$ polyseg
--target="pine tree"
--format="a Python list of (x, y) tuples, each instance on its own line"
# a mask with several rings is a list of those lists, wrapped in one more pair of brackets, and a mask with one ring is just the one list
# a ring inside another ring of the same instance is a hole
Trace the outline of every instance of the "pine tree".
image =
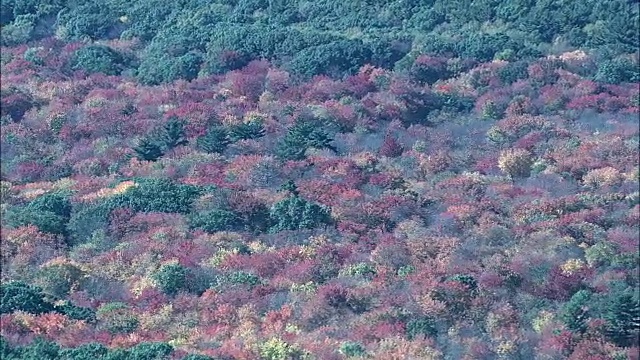
[(283, 200), (275, 204), (272, 208), (270, 214), (274, 225), (269, 229), (273, 233), (285, 230), (312, 229), (317, 227), (322, 224), (327, 224), (331, 223), (330, 211), (327, 207), (306, 201), (298, 196), (294, 195)]
[(587, 327), (586, 322), (590, 316), (589, 303), (591, 300), (591, 293), (586, 290), (580, 290), (574, 294), (571, 298), (563, 307), (561, 311), (560, 318), (567, 326), (571, 330), (575, 332), (583, 333)]
[(640, 334), (640, 304), (637, 289), (628, 287), (623, 290), (620, 286), (612, 290), (606, 302), (606, 309), (603, 317), (607, 322), (607, 335), (617, 344), (624, 347), (638, 345), (638, 337)]
[(155, 161), (159, 158), (164, 155), (164, 151), (162, 150), (162, 146), (155, 141), (148, 138), (142, 138), (139, 142), (137, 146), (133, 148), (139, 160), (148, 161)]
[(283, 184), (280, 188), (280, 191), (287, 191), (293, 195), (296, 196), (299, 194), (297, 187), (294, 181), (292, 180), (288, 180), (287, 182)]
[(174, 117), (173, 117), (163, 126), (163, 130), (160, 135), (159, 139), (159, 143), (163, 145), (163, 150), (169, 150), (181, 145), (185, 145), (188, 144), (185, 133), (184, 128), (183, 122)]
[(225, 128), (218, 126), (209, 129), (205, 135), (197, 139), (197, 144), (198, 148), (208, 153), (221, 153), (225, 150), (229, 143), (229, 136), (227, 131)]
[(235, 142), (241, 140), (256, 139), (265, 135), (265, 130), (263, 125), (261, 121), (249, 121), (234, 126), (230, 129), (229, 133), (229, 137), (232, 142)]
[(299, 122), (290, 129), (281, 142), (277, 150), (278, 156), (286, 160), (301, 160), (305, 158), (305, 153), (308, 148), (312, 148), (321, 149), (326, 148), (335, 152), (338, 150), (330, 144), (332, 140), (324, 130), (317, 128), (310, 122)]

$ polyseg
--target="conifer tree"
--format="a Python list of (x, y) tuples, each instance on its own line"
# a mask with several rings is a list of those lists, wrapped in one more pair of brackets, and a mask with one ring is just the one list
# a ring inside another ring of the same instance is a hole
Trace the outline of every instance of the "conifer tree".
[(185, 133), (184, 129), (184, 125), (182, 121), (178, 120), (176, 117), (173, 117), (163, 126), (163, 130), (160, 134), (159, 141), (163, 146), (163, 150), (169, 150), (181, 145), (185, 145), (188, 144)]
[(308, 148), (312, 148), (321, 149), (326, 148), (335, 152), (338, 150), (330, 144), (332, 140), (326, 132), (326, 131), (316, 127), (310, 122), (299, 122), (290, 129), (281, 142), (277, 150), (278, 156), (286, 160), (301, 160), (305, 158), (305, 153)]
[(636, 345), (637, 346), (640, 333), (640, 303), (638, 294), (636, 289), (629, 287), (624, 289), (620, 286), (616, 286), (611, 292), (606, 302), (604, 318), (607, 322), (607, 335), (617, 344), (624, 347)]
[(155, 161), (159, 158), (164, 155), (164, 152), (161, 145), (151, 139), (147, 138), (141, 139), (136, 147), (134, 147), (134, 151), (135, 151), (138, 159), (144, 161)]
[(205, 135), (197, 139), (197, 144), (198, 148), (208, 153), (221, 153), (225, 150), (229, 143), (229, 136), (227, 131), (225, 128), (218, 126), (209, 129)]
[(589, 309), (589, 303), (591, 300), (591, 293), (586, 290), (582, 290), (575, 293), (567, 303), (563, 307), (561, 312), (560, 319), (567, 325), (570, 330), (581, 333), (585, 331), (587, 327), (586, 322), (588, 319), (590, 314)]
[(232, 142), (235, 142), (241, 140), (256, 139), (265, 135), (265, 130), (263, 125), (261, 121), (249, 121), (234, 126), (230, 129), (229, 133), (229, 137)]

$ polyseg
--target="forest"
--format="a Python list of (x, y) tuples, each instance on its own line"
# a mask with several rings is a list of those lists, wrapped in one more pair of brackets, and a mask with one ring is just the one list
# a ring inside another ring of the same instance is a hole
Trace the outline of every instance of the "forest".
[(138, 1), (2, 0), (0, 10), (0, 359), (5, 360), (356, 360), (640, 360), (640, 4), (633, 0), (398, 0), (214, 0)]

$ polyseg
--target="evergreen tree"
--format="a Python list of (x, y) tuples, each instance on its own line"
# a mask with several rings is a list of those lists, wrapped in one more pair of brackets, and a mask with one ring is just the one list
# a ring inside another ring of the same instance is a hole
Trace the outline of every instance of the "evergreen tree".
[(220, 126), (216, 126), (209, 129), (205, 135), (197, 139), (197, 144), (198, 148), (208, 153), (222, 153), (226, 148), (229, 143), (229, 135), (226, 129)]
[(606, 300), (604, 318), (607, 322), (607, 334), (610, 339), (620, 346), (626, 347), (631, 346), (638, 346), (638, 338), (640, 334), (640, 301), (637, 289), (630, 287), (624, 288), (621, 286), (614, 286)]
[(297, 187), (294, 181), (293, 180), (289, 180), (283, 184), (280, 188), (280, 191), (287, 191), (293, 195), (296, 196), (299, 194)]
[(269, 229), (273, 233), (285, 230), (311, 229), (317, 227), (322, 224), (329, 224), (331, 220), (329, 209), (323, 206), (309, 202), (297, 196), (291, 196), (273, 205), (270, 214), (274, 225)]
[(326, 148), (335, 152), (338, 150), (330, 144), (332, 140), (324, 130), (316, 127), (311, 122), (299, 122), (291, 128), (289, 130), (279, 145), (277, 152), (278, 156), (286, 160), (301, 160), (305, 158), (305, 153), (308, 148), (312, 148), (321, 149)]
[(0, 285), (0, 314), (11, 313), (15, 311), (22, 311), (34, 314), (39, 314), (53, 311), (53, 305), (46, 300), (40, 288), (30, 285), (20, 281), (14, 281)]
[(59, 354), (60, 359), (67, 360), (88, 360), (103, 359), (108, 355), (109, 349), (105, 346), (99, 343), (87, 343), (89, 344), (84, 344), (75, 348), (62, 349)]
[(232, 142), (236, 142), (240, 140), (256, 139), (265, 135), (265, 130), (263, 125), (261, 121), (249, 121), (234, 126), (230, 129), (229, 133), (229, 137)]
[(242, 225), (241, 219), (234, 213), (230, 211), (220, 209), (216, 209), (208, 212), (194, 214), (190, 219), (190, 225), (194, 228), (198, 228), (210, 233), (214, 233), (220, 231), (226, 231), (233, 230)]
[(163, 127), (162, 131), (160, 134), (159, 141), (165, 151), (170, 150), (178, 146), (188, 144), (185, 133), (184, 128), (184, 123), (180, 120), (173, 116)]
[(572, 331), (581, 333), (585, 331), (587, 327), (586, 322), (590, 316), (589, 303), (591, 300), (591, 293), (586, 290), (580, 290), (574, 294), (571, 298), (562, 308), (560, 314), (560, 318), (567, 326)]
[(155, 161), (159, 158), (164, 155), (164, 152), (161, 145), (151, 139), (147, 138), (142, 138), (136, 147), (134, 147), (134, 151), (135, 151), (139, 160), (146, 161)]

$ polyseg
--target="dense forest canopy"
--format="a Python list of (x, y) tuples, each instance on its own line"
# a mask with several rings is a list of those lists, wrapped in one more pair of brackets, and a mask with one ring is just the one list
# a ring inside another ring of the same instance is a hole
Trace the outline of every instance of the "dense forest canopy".
[(0, 219), (0, 357), (4, 359), (275, 360), (409, 359), (636, 360), (640, 349), (640, 182), (640, 25), (639, 2), (630, 0), (472, 0), (324, 0), (170, 1), (2, 0), (0, 11)]
[(388, 69), (405, 69), (422, 53), (471, 58), (484, 62), (495, 58), (512, 61), (533, 59), (540, 56), (579, 48), (593, 50), (604, 58), (636, 52), (640, 14), (638, 2), (633, 0), (539, 1), (524, 0), (510, 1), (483, 0), (465, 1), (440, 0), (424, 1), (273, 1), (259, 0), (237, 1), (68, 1), (4, 0), (1, 8), (2, 45), (13, 46), (53, 36), (66, 41), (93, 41), (134, 38), (140, 40), (137, 61), (128, 61), (116, 53), (94, 47), (84, 52), (79, 66), (91, 72), (98, 71), (109, 74), (129, 70), (143, 84), (158, 84), (180, 79), (190, 80), (201, 74), (219, 74), (242, 67), (254, 59), (266, 59), (297, 74), (308, 76), (323, 74), (337, 75), (354, 74), (361, 65), (369, 64)]

